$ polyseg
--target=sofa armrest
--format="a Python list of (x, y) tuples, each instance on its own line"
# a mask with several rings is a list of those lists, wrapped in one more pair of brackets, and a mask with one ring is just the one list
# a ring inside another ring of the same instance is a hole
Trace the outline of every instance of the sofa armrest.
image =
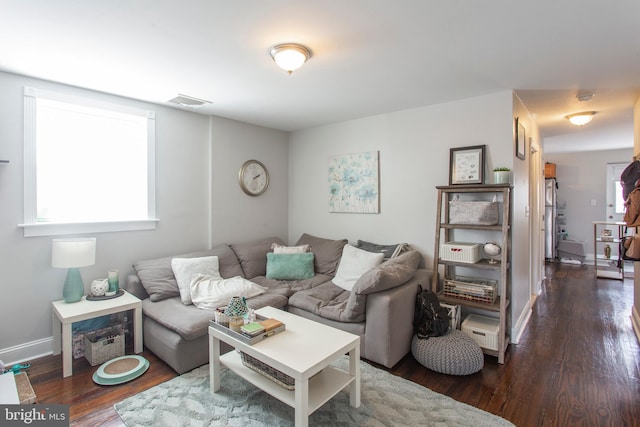
[(424, 269), (418, 269), (412, 279), (400, 286), (388, 290), (367, 295), (366, 310), (365, 347), (363, 357), (377, 362), (389, 368), (393, 367), (397, 363), (410, 351), (413, 334), (413, 321), (415, 302), (419, 284), (426, 288), (430, 286), (432, 272)]
[(129, 292), (137, 297), (142, 300), (149, 298), (149, 294), (147, 293), (140, 280), (138, 276), (134, 274), (129, 274), (127, 278), (125, 285), (125, 289)]

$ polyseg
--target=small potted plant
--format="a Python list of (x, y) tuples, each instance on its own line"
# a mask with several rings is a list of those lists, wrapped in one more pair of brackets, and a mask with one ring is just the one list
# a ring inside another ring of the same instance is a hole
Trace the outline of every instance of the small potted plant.
[(498, 167), (494, 168), (494, 184), (510, 184), (511, 178), (511, 172), (510, 168), (506, 167)]

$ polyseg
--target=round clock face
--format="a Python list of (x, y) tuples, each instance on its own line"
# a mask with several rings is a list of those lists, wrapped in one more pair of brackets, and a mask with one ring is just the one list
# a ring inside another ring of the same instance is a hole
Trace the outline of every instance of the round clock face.
[(267, 169), (262, 163), (256, 160), (249, 160), (243, 164), (239, 172), (239, 183), (243, 191), (250, 196), (257, 196), (265, 192), (269, 183), (269, 177)]

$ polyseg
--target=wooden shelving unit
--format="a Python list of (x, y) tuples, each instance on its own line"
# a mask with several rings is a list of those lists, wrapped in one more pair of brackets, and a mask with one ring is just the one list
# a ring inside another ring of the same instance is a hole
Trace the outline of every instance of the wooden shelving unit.
[[(594, 265), (596, 277), (620, 280), (624, 280), (624, 265), (621, 259), (620, 247), (624, 234), (625, 222), (620, 222), (593, 221), (594, 239)], [(604, 248), (606, 244), (610, 245), (612, 253), (608, 259), (604, 254)], [(611, 230), (611, 236), (604, 236), (600, 233), (606, 229)], [(611, 264), (606, 266), (598, 263)]]
[[(510, 219), (511, 185), (468, 185), (438, 186), (437, 212), (433, 271), (441, 274), (433, 274), (432, 285), (432, 291), (437, 293), (441, 301), (448, 304), (458, 305), (469, 310), (489, 312), (489, 317), (497, 317), (499, 323), (498, 340), (498, 351), (482, 348), (485, 353), (497, 357), (500, 364), (504, 364), (505, 354), (509, 344), (508, 330), (509, 326), (510, 284), (510, 271), (511, 248)], [(450, 279), (455, 277), (455, 271), (459, 268), (487, 271), (489, 276), (495, 276), (498, 281), (498, 296), (493, 304), (471, 301), (465, 299), (451, 297), (443, 295), (443, 279)], [(475, 263), (458, 262), (440, 259), (440, 252), (442, 244), (454, 240), (455, 233), (460, 230), (464, 230), (473, 232), (474, 243), (483, 243), (489, 240), (487, 236), (500, 234), (500, 246), (502, 251), (496, 263), (491, 263), (486, 259), (482, 259)], [(496, 195), (500, 197), (500, 216), (501, 222), (497, 225), (449, 224), (449, 203), (454, 195), (464, 195), (470, 196), (474, 200), (485, 200), (489, 197)]]

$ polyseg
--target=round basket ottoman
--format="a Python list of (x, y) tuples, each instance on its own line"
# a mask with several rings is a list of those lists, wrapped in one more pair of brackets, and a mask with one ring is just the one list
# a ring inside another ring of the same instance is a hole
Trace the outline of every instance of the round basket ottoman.
[(427, 339), (419, 339), (415, 334), (412, 342), (411, 351), (415, 359), (421, 364), (427, 368), (436, 372), (453, 375), (469, 375), (479, 371), (483, 368), (484, 360), (484, 356), (479, 344), (463, 332), (455, 329), (450, 331), (447, 335), (439, 337), (431, 337)]

